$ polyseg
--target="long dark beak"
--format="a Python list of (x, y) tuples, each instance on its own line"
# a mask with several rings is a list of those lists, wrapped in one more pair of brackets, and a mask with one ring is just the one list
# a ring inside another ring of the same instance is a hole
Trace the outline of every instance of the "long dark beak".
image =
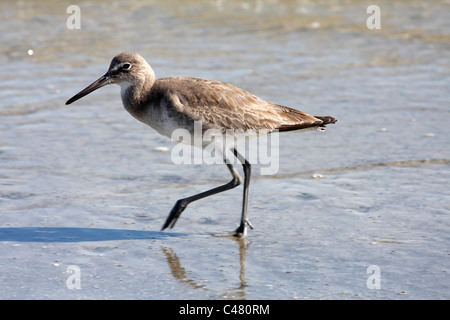
[(109, 74), (107, 73), (78, 93), (68, 100), (65, 104), (68, 105), (79, 99), (96, 90), (102, 87), (111, 83), (111, 79)]

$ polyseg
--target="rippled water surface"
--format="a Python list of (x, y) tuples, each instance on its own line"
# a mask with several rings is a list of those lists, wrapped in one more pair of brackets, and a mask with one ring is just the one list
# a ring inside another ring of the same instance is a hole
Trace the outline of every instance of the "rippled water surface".
[[(189, 1), (80, 1), (81, 29), (67, 29), (67, 7), (73, 3), (65, 1), (1, 1), (0, 6), (0, 89), (0, 299), (106, 299), (111, 298), (164, 299), (449, 299), (450, 169), (449, 127), (446, 122), (450, 115), (450, 1), (377, 1), (381, 9), (381, 30), (369, 30), (366, 26), (368, 1)], [(68, 107), (65, 101), (105, 72), (113, 56), (121, 51), (135, 51), (146, 57), (158, 76), (193, 76), (226, 81), (271, 101), (317, 115), (332, 115), (340, 120), (323, 132), (280, 134), (279, 169), (276, 175), (261, 175), (259, 165), (254, 166), (249, 203), (250, 219), (254, 227), (245, 240), (238, 241), (226, 236), (240, 221), (241, 187), (189, 205), (172, 231), (159, 232), (176, 199), (220, 185), (231, 177), (224, 165), (173, 165), (170, 152), (175, 143), (132, 118), (122, 107), (118, 86), (102, 88)], [(69, 289), (66, 284), (70, 264), (81, 269), (81, 289)], [(380, 289), (369, 289), (367, 267), (376, 265), (380, 271)]]

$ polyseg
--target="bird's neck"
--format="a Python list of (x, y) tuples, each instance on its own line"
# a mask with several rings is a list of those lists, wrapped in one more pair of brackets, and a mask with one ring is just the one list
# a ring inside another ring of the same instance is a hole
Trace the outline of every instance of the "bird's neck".
[(141, 79), (143, 80), (134, 83), (127, 83), (121, 84), (121, 95), (123, 104), (126, 110), (131, 114), (138, 119), (143, 116), (144, 108), (149, 95), (153, 85), (155, 81), (155, 75), (152, 69), (149, 69)]

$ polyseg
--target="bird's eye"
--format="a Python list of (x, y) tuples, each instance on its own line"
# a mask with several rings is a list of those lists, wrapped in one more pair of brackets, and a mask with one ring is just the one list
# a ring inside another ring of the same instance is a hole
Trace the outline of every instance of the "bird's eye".
[(125, 70), (130, 70), (131, 68), (131, 64), (127, 62), (126, 62), (122, 64), (122, 69)]

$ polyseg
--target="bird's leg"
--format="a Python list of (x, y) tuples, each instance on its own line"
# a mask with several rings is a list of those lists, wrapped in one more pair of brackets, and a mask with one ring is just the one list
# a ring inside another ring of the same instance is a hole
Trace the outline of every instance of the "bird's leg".
[(168, 227), (173, 228), (177, 220), (187, 205), (194, 201), (228, 190), (236, 187), (242, 183), (242, 179), (238, 173), (225, 157), (224, 161), (233, 176), (233, 178), (230, 182), (226, 184), (198, 194), (185, 198), (178, 200), (169, 215), (165, 223), (162, 228), (162, 231)]
[(253, 228), (248, 219), (247, 216), (248, 199), (249, 187), (251, 172), (251, 165), (243, 156), (238, 153), (236, 149), (233, 149), (234, 154), (239, 160), (242, 163), (244, 172), (244, 181), (243, 200), (241, 220), (239, 227), (235, 231), (235, 237), (245, 237), (247, 233), (247, 226), (253, 229)]

